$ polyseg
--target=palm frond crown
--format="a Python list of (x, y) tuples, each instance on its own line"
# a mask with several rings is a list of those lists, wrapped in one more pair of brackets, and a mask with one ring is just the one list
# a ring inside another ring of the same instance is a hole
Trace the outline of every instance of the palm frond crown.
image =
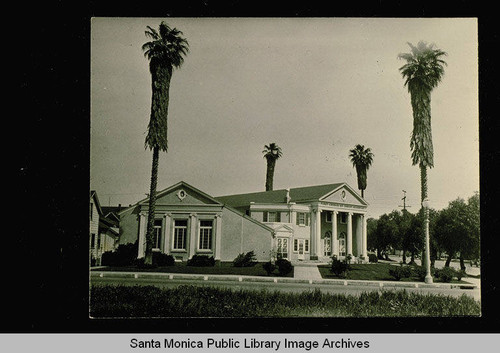
[(263, 151), (261, 152), (265, 155), (263, 157), (267, 159), (268, 160), (276, 160), (282, 157), (282, 151), (280, 147), (275, 143), (270, 143), (269, 145), (265, 145)]

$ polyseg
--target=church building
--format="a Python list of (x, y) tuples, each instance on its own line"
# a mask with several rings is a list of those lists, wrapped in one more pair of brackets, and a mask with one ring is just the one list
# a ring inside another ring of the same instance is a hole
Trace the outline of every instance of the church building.
[[(274, 258), (284, 258), (293, 262), (304, 261), (328, 261), (335, 254), (339, 259), (350, 255), (353, 261), (367, 261), (366, 213), (368, 204), (355, 190), (345, 183), (341, 183), (214, 197), (182, 181), (158, 192), (155, 215), (155, 234), (153, 250), (172, 255), (178, 261), (185, 261), (196, 254), (214, 256), (215, 260), (226, 261), (233, 261), (238, 254), (254, 251), (257, 261), (268, 261)], [(117, 213), (120, 219), (120, 231), (119, 244), (138, 242), (138, 257), (144, 257), (148, 206), (147, 198)]]

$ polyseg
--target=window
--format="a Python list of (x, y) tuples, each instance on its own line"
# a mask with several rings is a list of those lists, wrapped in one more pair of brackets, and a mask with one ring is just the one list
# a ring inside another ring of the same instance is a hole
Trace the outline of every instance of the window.
[(91, 249), (94, 249), (95, 247), (95, 235), (93, 232), (91, 235)]
[(294, 239), (293, 248), (293, 252), (296, 252), (294, 253), (298, 252), (298, 239)]
[(340, 223), (345, 224), (347, 223), (347, 213), (340, 213), (341, 217), (340, 218)]
[(93, 218), (93, 203), (90, 203), (90, 219), (92, 222)]
[(273, 211), (275, 212), (264, 212), (264, 222), (280, 222), (280, 214), (281, 213)]
[(199, 225), (199, 249), (202, 250), (211, 250), (212, 248), (213, 221), (211, 220), (200, 220)]
[(278, 259), (282, 258), (284, 259), (288, 258), (288, 239), (286, 238), (277, 238), (277, 257)]
[(100, 249), (101, 247), (101, 235), (99, 234), (97, 234), (97, 249)]
[(153, 250), (160, 250), (161, 241), (162, 229), (162, 223), (163, 223), (161, 219), (155, 219), (154, 224), (154, 231), (153, 246)]
[(297, 216), (296, 223), (298, 225), (303, 225), (307, 226), (309, 222), (308, 218), (308, 214), (304, 212), (297, 212)]
[(185, 250), (186, 248), (186, 242), (187, 224), (187, 220), (174, 220), (174, 227), (173, 248), (175, 250)]
[(305, 246), (305, 252), (308, 253), (309, 251), (309, 240), (307, 239), (305, 239), (305, 243), (304, 248)]
[(332, 221), (332, 212), (326, 212), (326, 221), (327, 223), (331, 223)]

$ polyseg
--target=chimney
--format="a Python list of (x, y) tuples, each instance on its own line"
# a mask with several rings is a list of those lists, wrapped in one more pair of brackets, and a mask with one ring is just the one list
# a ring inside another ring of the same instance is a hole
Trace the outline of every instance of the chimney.
[(291, 198), (290, 197), (290, 190), (288, 187), (286, 190), (286, 202), (289, 203), (290, 203)]
[(121, 211), (121, 204), (118, 204), (118, 212)]

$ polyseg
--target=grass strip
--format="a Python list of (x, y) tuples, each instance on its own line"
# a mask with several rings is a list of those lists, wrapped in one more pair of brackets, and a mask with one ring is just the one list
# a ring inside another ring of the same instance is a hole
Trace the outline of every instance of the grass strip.
[(367, 292), (360, 295), (333, 294), (323, 293), (319, 289), (297, 293), (272, 292), (264, 290), (258, 291), (184, 285), (174, 288), (160, 288), (153, 286), (124, 286), (105, 285), (91, 287), (90, 306), (91, 317), (99, 318), (104, 317), (220, 317), (408, 317), (427, 316), (438, 317), (461, 316), (480, 316), (480, 303), (465, 294), (458, 298), (450, 296), (409, 292), (404, 290), (396, 291)]

